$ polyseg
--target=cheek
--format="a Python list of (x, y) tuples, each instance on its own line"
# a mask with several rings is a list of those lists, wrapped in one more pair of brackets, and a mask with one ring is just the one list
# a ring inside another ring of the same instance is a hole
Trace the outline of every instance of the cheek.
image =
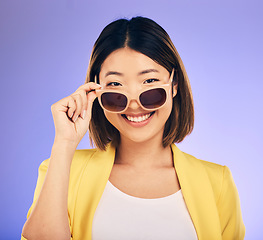
[(170, 98), (169, 99), (166, 103), (164, 107), (163, 112), (165, 112), (165, 116), (166, 115), (170, 116), (171, 111), (172, 111), (173, 104), (173, 100), (174, 99)]
[(111, 121), (112, 115), (111, 117), (112, 114), (105, 111), (104, 110), (104, 114), (108, 121), (111, 122)]
[(163, 109), (160, 109), (159, 113), (162, 118), (162, 120), (165, 124), (167, 122), (168, 118), (169, 118), (172, 111), (173, 105), (173, 101), (172, 99), (168, 101), (167, 102)]
[(104, 111), (104, 114), (108, 121), (115, 127), (116, 127), (116, 123), (117, 125), (120, 120), (119, 119), (119, 115), (115, 113), (111, 113), (106, 111)]

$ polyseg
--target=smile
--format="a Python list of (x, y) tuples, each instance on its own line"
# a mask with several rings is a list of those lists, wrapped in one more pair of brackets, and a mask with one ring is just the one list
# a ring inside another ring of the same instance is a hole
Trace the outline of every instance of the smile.
[(132, 122), (136, 122), (137, 123), (142, 122), (148, 119), (154, 112), (146, 114), (139, 116), (134, 116), (123, 114), (124, 117), (128, 120)]

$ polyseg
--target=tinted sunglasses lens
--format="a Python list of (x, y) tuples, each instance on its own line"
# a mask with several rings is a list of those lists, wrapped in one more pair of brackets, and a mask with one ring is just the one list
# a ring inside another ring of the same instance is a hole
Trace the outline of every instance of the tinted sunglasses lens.
[(104, 108), (110, 111), (117, 112), (124, 110), (127, 104), (127, 99), (125, 95), (118, 93), (103, 93), (101, 96), (101, 102)]
[(143, 92), (140, 96), (140, 101), (143, 106), (148, 109), (152, 109), (157, 108), (161, 106), (165, 103), (166, 99), (166, 91), (162, 88), (155, 88), (157, 89), (153, 89)]

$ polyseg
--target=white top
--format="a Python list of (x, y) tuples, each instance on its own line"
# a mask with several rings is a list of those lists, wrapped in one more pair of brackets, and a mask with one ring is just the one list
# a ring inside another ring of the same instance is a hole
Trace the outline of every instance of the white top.
[(184, 240), (198, 240), (195, 229), (183, 198), (181, 190), (173, 194), (166, 197), (151, 199), (147, 199), (131, 196), (119, 190), (108, 181), (95, 213), (93, 221), (92, 232), (92, 240), (158, 240), (162, 239), (167, 240)]

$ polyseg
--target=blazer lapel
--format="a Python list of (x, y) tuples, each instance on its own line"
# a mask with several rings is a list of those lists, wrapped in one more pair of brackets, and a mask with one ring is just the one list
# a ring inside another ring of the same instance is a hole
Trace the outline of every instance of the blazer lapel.
[(73, 239), (80, 240), (84, 239), (87, 240), (91, 240), (92, 236), (92, 223), (95, 212), (104, 190), (107, 182), (109, 178), (112, 167), (114, 163), (115, 153), (115, 149), (109, 144), (108, 148), (104, 151), (96, 151), (93, 155), (87, 162), (82, 174), (79, 186), (78, 195), (77, 193), (74, 215), (73, 219), (72, 228)]
[(221, 234), (219, 218), (215, 200), (214, 198), (213, 191), (209, 178), (204, 167), (200, 161), (189, 155), (185, 154), (178, 149), (176, 145), (173, 144), (172, 147), (175, 170), (176, 170), (183, 195), (188, 209), (197, 233), (199, 240), (205, 240), (210, 239), (217, 240), (221, 239)]

